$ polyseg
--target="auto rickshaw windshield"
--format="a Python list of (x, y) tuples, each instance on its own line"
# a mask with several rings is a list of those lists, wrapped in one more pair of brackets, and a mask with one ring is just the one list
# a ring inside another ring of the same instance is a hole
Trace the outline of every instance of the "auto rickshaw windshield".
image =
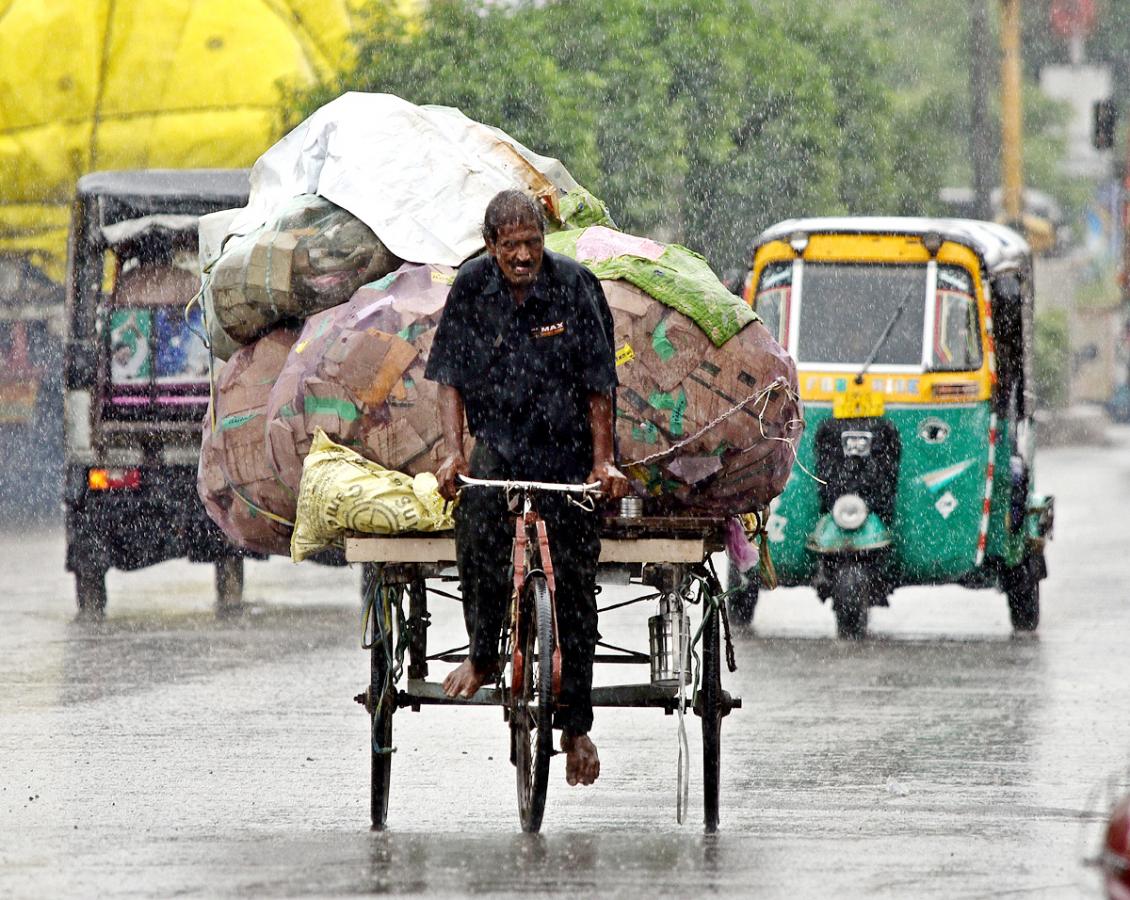
[[(982, 360), (976, 303), (970, 274), (960, 266), (938, 265), (931, 308), (927, 306), (928, 266), (811, 262), (804, 263), (798, 315), (792, 315), (794, 264), (781, 262), (769, 264), (761, 274), (756, 301), (757, 312), (785, 346), (791, 346), (790, 327), (796, 326), (795, 354), (799, 363), (836, 366), (862, 365), (879, 344), (874, 365), (957, 371), (979, 369)], [(880, 345), (879, 339), (908, 293), (922, 298), (921, 302), (907, 304)], [(924, 348), (927, 313), (931, 319), (931, 337)]]

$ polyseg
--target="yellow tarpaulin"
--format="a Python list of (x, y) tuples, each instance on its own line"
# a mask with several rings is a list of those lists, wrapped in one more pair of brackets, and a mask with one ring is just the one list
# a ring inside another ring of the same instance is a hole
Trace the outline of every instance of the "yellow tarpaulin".
[(349, 63), (348, 32), (359, 22), (356, 0), (0, 0), (0, 251), (28, 252), (55, 278), (61, 277), (71, 197), (79, 175), (98, 169), (218, 167), (248, 167), (270, 145), (279, 127), (280, 85), (303, 86)]

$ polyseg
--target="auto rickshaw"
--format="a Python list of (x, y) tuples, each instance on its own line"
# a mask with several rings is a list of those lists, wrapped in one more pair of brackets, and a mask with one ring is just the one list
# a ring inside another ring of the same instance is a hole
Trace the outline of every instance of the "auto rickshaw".
[[(823, 602), (830, 599), (840, 637), (860, 637), (866, 633), (869, 607), (887, 605), (890, 594), (899, 586), (949, 583), (1004, 591), (1015, 631), (1034, 631), (1039, 621), (1039, 583), (1046, 575), (1043, 547), (1054, 522), (1052, 498), (1035, 493), (1032, 375), (1033, 291), (1031, 249), (1019, 234), (999, 224), (959, 219), (839, 217), (784, 221), (757, 237), (744, 295), (796, 360), (807, 425), (789, 483), (771, 507), (766, 529), (770, 553), (780, 585), (812, 585)], [(756, 587), (731, 597), (731, 615), (748, 623), (756, 602)]]
[(111, 567), (130, 571), (182, 556), (216, 565), (217, 602), (224, 608), (237, 607), (242, 595), (243, 555), (207, 517), (196, 491), (201, 422), (211, 396), (207, 351), (194, 332), (202, 332), (199, 310), (186, 316), (185, 308), (198, 289), (197, 233), (199, 216), (245, 204), (249, 189), (248, 170), (143, 170), (95, 172), (79, 178), (74, 202), (66, 278), (67, 339), (64, 350), (65, 403), (64, 407), (66, 566), (74, 575), (79, 613), (97, 618), (107, 606), (106, 573)]

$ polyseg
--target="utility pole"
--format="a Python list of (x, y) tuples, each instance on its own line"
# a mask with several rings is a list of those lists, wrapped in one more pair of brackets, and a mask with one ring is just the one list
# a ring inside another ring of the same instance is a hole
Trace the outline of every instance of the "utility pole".
[(1001, 49), (1002, 53), (1001, 72), (1001, 106), (1002, 202), (1006, 223), (1022, 231), (1022, 198), (1023, 182), (1021, 85), (1020, 26), (1021, 0), (1001, 0)]
[(970, 0), (971, 7), (969, 45), (970, 55), (970, 154), (975, 219), (988, 220), (992, 218), (993, 159), (987, 103), (991, 46), (988, 18), (988, 0)]

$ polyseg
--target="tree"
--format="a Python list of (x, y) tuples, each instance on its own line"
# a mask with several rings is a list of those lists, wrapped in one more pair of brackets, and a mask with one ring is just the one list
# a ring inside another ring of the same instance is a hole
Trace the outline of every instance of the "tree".
[(434, 0), (414, 20), (404, 20), (384, 4), (375, 4), (357, 41), (357, 65), (334, 81), (296, 96), (295, 111), (303, 115), (344, 89), (388, 91), (415, 102), (454, 105), (473, 118), (502, 128), (537, 151), (560, 157), (580, 181), (606, 201), (618, 223), (627, 230), (685, 243), (706, 255), (719, 270), (745, 263), (750, 241), (759, 230), (784, 217), (844, 213), (898, 213), (924, 210), (935, 195), (943, 171), (933, 157), (933, 130), (924, 127), (916, 107), (901, 102), (888, 82), (890, 64), (873, 6), (832, 15), (819, 0), (618, 0), (576, 0), (506, 5)]

